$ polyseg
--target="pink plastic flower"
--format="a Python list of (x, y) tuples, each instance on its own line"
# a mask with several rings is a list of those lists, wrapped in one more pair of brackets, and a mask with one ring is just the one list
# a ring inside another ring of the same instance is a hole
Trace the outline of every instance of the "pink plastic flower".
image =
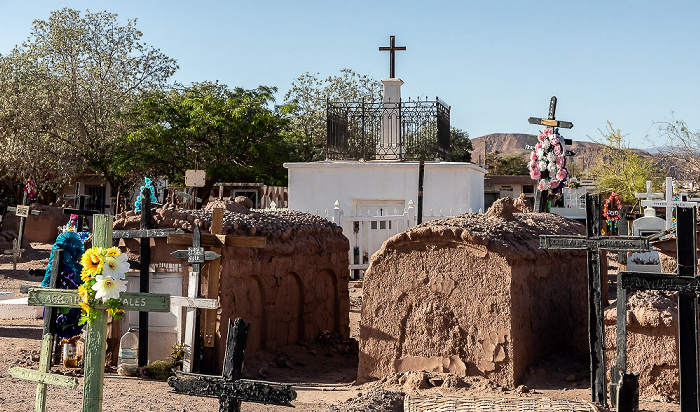
[(549, 182), (543, 179), (544, 180), (540, 180), (538, 187), (540, 191), (548, 190), (550, 188), (549, 183)]
[(559, 138), (555, 137), (554, 137), (550, 139), (550, 143), (553, 145), (558, 145), (560, 142)]
[(561, 181), (565, 180), (568, 175), (567, 169), (563, 168), (562, 168), (557, 172), (556, 177), (557, 179)]
[(561, 145), (556, 144), (558, 145), (554, 145), (554, 154), (558, 156), (561, 156), (562, 154), (562, 150)]
[(560, 182), (557, 180), (554, 179), (550, 180), (550, 185), (551, 189), (555, 189), (559, 186)]
[(539, 170), (535, 168), (536, 169), (531, 169), (530, 175), (532, 179), (536, 180), (540, 179), (541, 175), (541, 173)]
[(566, 162), (565, 158), (563, 157), (557, 157), (556, 160), (556, 165), (560, 168), (564, 167)]

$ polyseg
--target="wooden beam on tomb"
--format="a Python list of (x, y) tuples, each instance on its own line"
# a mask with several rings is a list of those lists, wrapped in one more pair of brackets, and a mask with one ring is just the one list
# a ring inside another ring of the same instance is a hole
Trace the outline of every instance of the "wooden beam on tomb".
[[(266, 237), (260, 237), (233, 236), (227, 235), (216, 235), (203, 233), (201, 236), (201, 247), (215, 247), (219, 248), (226, 247), (241, 247), (264, 248), (266, 244)], [(177, 233), (172, 233), (167, 235), (167, 243), (173, 245), (180, 245), (187, 246), (192, 245), (192, 234), (188, 233), (181, 234)]]

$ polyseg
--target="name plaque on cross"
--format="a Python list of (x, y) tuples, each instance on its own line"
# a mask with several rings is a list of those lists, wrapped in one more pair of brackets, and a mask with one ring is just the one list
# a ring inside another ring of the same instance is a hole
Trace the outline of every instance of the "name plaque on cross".
[[(69, 308), (73, 308), (80, 307), (80, 303), (81, 299), (77, 290), (54, 289), (44, 288), (30, 288), (28, 294), (28, 304), (31, 306), (45, 306)], [(168, 312), (170, 309), (170, 296), (166, 294), (144, 293), (132, 293), (122, 292), (119, 297), (122, 302), (122, 310), (129, 311)], [(109, 305), (102, 303), (97, 303), (93, 306), (98, 309), (106, 309)]]
[(27, 218), (28, 217), (30, 212), (29, 210), (29, 206), (16, 205), (16, 210), (15, 212), (16, 216), (21, 217)]

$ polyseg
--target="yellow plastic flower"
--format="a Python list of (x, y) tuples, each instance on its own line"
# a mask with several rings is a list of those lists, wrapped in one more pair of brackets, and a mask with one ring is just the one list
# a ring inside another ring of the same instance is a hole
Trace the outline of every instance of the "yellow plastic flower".
[(121, 252), (119, 248), (115, 246), (114, 246), (107, 249), (106, 256), (109, 257), (115, 257), (121, 254)]
[(86, 302), (87, 303), (90, 297), (89, 290), (82, 285), (78, 287), (79, 295), (81, 299), (82, 302)]
[(85, 272), (86, 271), (93, 276), (96, 274), (101, 272), (105, 259), (104, 255), (102, 252), (101, 248), (89, 248), (83, 255), (81, 259), (81, 263)]
[(87, 304), (81, 301), (80, 304), (82, 311), (88, 314), (93, 310), (93, 308)]
[(106, 310), (108, 314), (114, 317), (116, 315), (124, 313), (124, 310), (117, 308), (107, 308)]

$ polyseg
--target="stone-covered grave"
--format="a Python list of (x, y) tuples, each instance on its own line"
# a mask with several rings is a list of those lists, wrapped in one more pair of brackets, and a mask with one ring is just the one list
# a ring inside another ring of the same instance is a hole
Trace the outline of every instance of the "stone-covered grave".
[(461, 376), (480, 375), (506, 387), (514, 387), (521, 382), (527, 367), (535, 361), (555, 353), (585, 354), (588, 350), (586, 254), (581, 251), (541, 250), (539, 235), (585, 235), (585, 226), (557, 215), (540, 213), (516, 213), (509, 198), (498, 200), (487, 214), (469, 214), (447, 219), (430, 221), (390, 238), (372, 258), (364, 280), (360, 335), (359, 380), (382, 378), (395, 372), (418, 371), (450, 372)]
[[(220, 274), (218, 298), (220, 304), (217, 314), (214, 371), (220, 373), (225, 351), (226, 319), (241, 317), (251, 322), (253, 326), (248, 340), (248, 350), (270, 350), (300, 341), (311, 342), (326, 330), (334, 331), (344, 338), (349, 338), (348, 252), (349, 243), (338, 226), (318, 216), (288, 210), (272, 211), (254, 210), (239, 212), (227, 201), (213, 201), (203, 210), (184, 210), (168, 204), (154, 211), (150, 225), (153, 229), (180, 228), (190, 231), (197, 225), (207, 234), (212, 224), (212, 211), (216, 206), (225, 209), (223, 217), (223, 234), (234, 236), (261, 236), (266, 238), (265, 248), (221, 247)], [(151, 239), (151, 264), (178, 267), (183, 261), (170, 255), (174, 251), (182, 249), (182, 245), (168, 244), (166, 238)], [(114, 230), (139, 228), (140, 213), (130, 211), (115, 216)], [(132, 260), (138, 260), (139, 246), (137, 239), (122, 239), (120, 244), (125, 245)], [(207, 296), (208, 278), (205, 263), (200, 284), (200, 296)], [(183, 282), (182, 287), (183, 295), (187, 295), (188, 267), (184, 264), (181, 269)]]

